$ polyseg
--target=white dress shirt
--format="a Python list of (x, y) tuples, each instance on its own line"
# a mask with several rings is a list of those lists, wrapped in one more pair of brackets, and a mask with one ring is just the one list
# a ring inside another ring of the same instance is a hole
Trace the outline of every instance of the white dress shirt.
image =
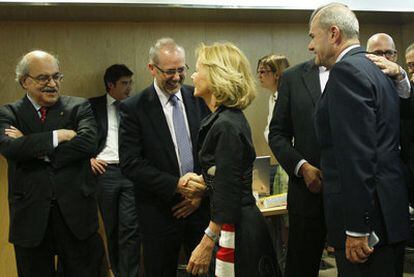
[(267, 144), (268, 142), (269, 128), (271, 120), (272, 120), (273, 114), (274, 109), (278, 95), (278, 91), (277, 91), (270, 95), (268, 103), (269, 110), (267, 120), (267, 124), (264, 131), (264, 136), (266, 140)]
[(105, 146), (102, 151), (98, 154), (97, 159), (102, 160), (109, 164), (115, 164), (119, 163), (118, 144), (118, 133), (119, 125), (117, 112), (118, 112), (114, 104), (113, 104), (116, 100), (111, 95), (107, 93), (106, 95), (107, 101), (106, 100), (107, 106), (107, 111), (108, 127), (106, 141)]

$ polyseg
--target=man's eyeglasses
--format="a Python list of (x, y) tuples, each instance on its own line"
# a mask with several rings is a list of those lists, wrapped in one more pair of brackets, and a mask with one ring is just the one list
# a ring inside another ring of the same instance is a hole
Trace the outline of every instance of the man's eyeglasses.
[(414, 62), (408, 62), (407, 65), (409, 69), (414, 70)]
[(388, 58), (390, 58), (394, 57), (394, 55), (398, 52), (394, 50), (388, 50), (384, 51), (380, 50), (375, 50), (377, 51), (373, 51), (369, 53), (372, 54), (379, 56), (384, 56)]
[(159, 70), (162, 73), (167, 76), (174, 76), (178, 73), (180, 75), (184, 74), (189, 68), (187, 64), (185, 64), (185, 66), (177, 68), (178, 69), (170, 69), (164, 70), (159, 67), (155, 64), (152, 65)]
[(58, 82), (62, 81), (63, 77), (64, 77), (62, 73), (59, 72), (52, 75), (46, 75), (42, 74), (35, 77), (31, 76), (32, 75), (27, 74), (27, 76), (34, 80), (34, 81), (40, 85), (45, 85), (49, 83), (53, 78), (54, 82)]
[(269, 72), (273, 72), (273, 70), (258, 70), (257, 73), (257, 75), (262, 75)]

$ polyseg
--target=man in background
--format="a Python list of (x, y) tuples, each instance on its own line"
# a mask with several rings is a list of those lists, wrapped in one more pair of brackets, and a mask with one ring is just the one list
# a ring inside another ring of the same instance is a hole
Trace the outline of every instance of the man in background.
[(413, 84), (414, 80), (414, 43), (413, 43), (408, 47), (407, 48), (405, 54), (406, 62), (408, 69), (408, 71), (410, 75), (410, 79)]
[(59, 95), (63, 78), (57, 58), (46, 52), (37, 50), (28, 53), (21, 59), (16, 68), (16, 79), (27, 94), (21, 100), (0, 107), (0, 153), (6, 157), (8, 164), (10, 219), (10, 234), (9, 239), (14, 245), (19, 276), (51, 277), (56, 275), (55, 260), (56, 255), (65, 277), (86, 276), (99, 276), (99, 270), (103, 255), (103, 247), (101, 239), (97, 233), (98, 225), (96, 198), (96, 183), (89, 164), (89, 159), (96, 150), (96, 124), (88, 101), (81, 98)]
[[(119, 147), (122, 172), (134, 183), (138, 215), (142, 237), (145, 273), (147, 277), (166, 277), (175, 276), (177, 272), (177, 264), (180, 248), (183, 243), (188, 256), (201, 239), (209, 220), (209, 209), (207, 200), (201, 198), (191, 201), (183, 197), (184, 191), (193, 184), (199, 187), (201, 191), (206, 187), (194, 172), (200, 173), (197, 152), (197, 139), (200, 122), (207, 110), (202, 100), (193, 96), (193, 88), (183, 84), (187, 71), (184, 48), (178, 45), (170, 38), (161, 38), (150, 48), (148, 68), (155, 81), (140, 93), (128, 99), (121, 104), (120, 142)], [(189, 182), (191, 175), (194, 180)]]
[(119, 165), (118, 142), (119, 116), (119, 105), (121, 101), (129, 97), (133, 83), (132, 77), (133, 73), (129, 68), (122, 64), (114, 64), (106, 69), (104, 76), (105, 89), (107, 93), (101, 96), (90, 99), (91, 106), (98, 126), (98, 148), (96, 157), (90, 159), (92, 169), (98, 180), (98, 194), (99, 204), (105, 228), (111, 269), (115, 277), (134, 277), (138, 276), (139, 268), (139, 262), (140, 244), (138, 222), (136, 211), (133, 183), (122, 174)]

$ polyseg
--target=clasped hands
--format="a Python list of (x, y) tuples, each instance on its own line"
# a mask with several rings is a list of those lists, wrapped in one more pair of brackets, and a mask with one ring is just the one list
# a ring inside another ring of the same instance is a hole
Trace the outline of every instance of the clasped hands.
[(203, 177), (194, 173), (187, 173), (179, 179), (177, 186), (177, 192), (183, 196), (183, 200), (172, 208), (173, 215), (177, 218), (184, 218), (188, 216), (194, 212), (200, 206), (202, 198), (206, 189), (206, 186)]

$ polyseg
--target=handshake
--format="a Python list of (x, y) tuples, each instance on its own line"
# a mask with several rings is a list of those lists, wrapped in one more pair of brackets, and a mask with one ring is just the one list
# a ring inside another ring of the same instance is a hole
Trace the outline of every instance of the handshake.
[(177, 192), (179, 193), (185, 198), (189, 200), (200, 198), (202, 198), (206, 189), (206, 185), (205, 183), (202, 175), (198, 175), (194, 173), (191, 172), (186, 174), (180, 178), (177, 187)]
[(202, 175), (198, 175), (194, 173), (187, 173), (179, 179), (177, 186), (177, 192), (181, 194), (183, 198), (181, 202), (172, 207), (172, 212), (174, 217), (178, 219), (181, 218), (185, 218), (190, 215), (197, 210), (201, 203), (204, 194), (206, 189), (206, 186)]

